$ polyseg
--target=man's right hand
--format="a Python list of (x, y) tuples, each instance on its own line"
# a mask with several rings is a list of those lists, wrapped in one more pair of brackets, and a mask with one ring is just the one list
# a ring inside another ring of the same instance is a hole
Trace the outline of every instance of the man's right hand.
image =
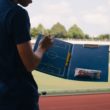
[(52, 46), (53, 42), (53, 37), (48, 36), (44, 36), (43, 39), (40, 40), (37, 50), (44, 52), (48, 50), (48, 48), (50, 48)]

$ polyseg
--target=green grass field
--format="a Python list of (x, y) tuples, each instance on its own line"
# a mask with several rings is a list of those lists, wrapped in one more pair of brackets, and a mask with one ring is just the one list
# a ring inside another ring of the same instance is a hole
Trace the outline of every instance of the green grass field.
[(60, 78), (55, 77), (50, 75), (45, 74), (37, 71), (33, 71), (33, 75), (35, 79), (35, 80), (37, 83), (39, 87), (39, 91), (46, 91), (50, 92), (54, 91), (52, 92), (59, 91), (74, 91), (78, 90), (76, 91), (81, 90), (95, 90), (106, 89), (110, 88), (110, 75), (109, 78), (109, 82), (89, 82), (79, 81), (67, 80)]

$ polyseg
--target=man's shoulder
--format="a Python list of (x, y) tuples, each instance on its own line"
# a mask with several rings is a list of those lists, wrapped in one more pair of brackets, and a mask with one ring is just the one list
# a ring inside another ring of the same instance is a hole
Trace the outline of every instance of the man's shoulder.
[(19, 13), (23, 14), (27, 14), (27, 11), (25, 9), (18, 5), (14, 6), (11, 10), (12, 13), (17, 14), (21, 14)]
[(28, 13), (25, 9), (18, 5), (11, 7), (7, 14), (7, 19), (12, 20), (14, 17), (14, 19), (19, 18), (20, 19), (28, 17)]

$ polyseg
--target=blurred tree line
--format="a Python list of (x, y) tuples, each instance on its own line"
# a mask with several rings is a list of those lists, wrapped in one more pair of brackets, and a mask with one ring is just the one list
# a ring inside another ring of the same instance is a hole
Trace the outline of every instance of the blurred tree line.
[(54, 36), (58, 38), (62, 38), (77, 39), (82, 39), (97, 40), (110, 40), (110, 34), (103, 34), (96, 36), (89, 36), (88, 34), (84, 33), (82, 29), (77, 25), (75, 24), (72, 26), (67, 30), (66, 29), (62, 24), (58, 22), (59, 23), (54, 24), (51, 29), (47, 29), (41, 24), (40, 23), (37, 27), (31, 28), (31, 32), (30, 30), (31, 35), (33, 38), (38, 37), (36, 36), (40, 33), (46, 35), (56, 35)]

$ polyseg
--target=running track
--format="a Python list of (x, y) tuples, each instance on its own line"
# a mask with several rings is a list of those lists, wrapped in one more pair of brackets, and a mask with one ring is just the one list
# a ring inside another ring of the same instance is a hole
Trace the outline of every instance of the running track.
[(110, 94), (94, 94), (90, 95), (81, 95), (65, 96), (41, 96), (40, 99), (40, 110), (110, 110)]

